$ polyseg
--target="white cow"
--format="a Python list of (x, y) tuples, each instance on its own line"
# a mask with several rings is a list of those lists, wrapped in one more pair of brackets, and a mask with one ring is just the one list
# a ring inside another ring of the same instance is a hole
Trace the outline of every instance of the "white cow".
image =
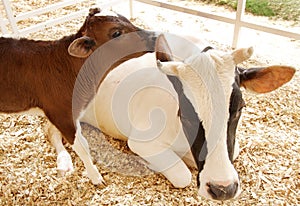
[(214, 50), (210, 50), (202, 53), (193, 46), (184, 50), (184, 45), (188, 47), (186, 40), (178, 44), (178, 39), (173, 36), (167, 36), (173, 51), (181, 53), (178, 59), (183, 58), (185, 62), (162, 62), (158, 64), (160, 69), (157, 69), (156, 57), (163, 61), (170, 60), (171, 52), (163, 36), (157, 39), (156, 53), (149, 53), (139, 58), (133, 59), (126, 62), (110, 72), (99, 88), (96, 98), (92, 102), (82, 120), (100, 129), (105, 133), (118, 139), (127, 140), (131, 150), (149, 162), (149, 167), (156, 171), (160, 172), (176, 187), (182, 188), (190, 184), (192, 176), (187, 166), (198, 167), (199, 175), (197, 179), (199, 188), (199, 194), (210, 199), (223, 200), (237, 197), (241, 192), (238, 174), (231, 161), (238, 155), (238, 144), (235, 144), (235, 134), (237, 125), (244, 103), (239, 87), (243, 86), (259, 93), (272, 91), (290, 80), (296, 70), (290, 67), (278, 66), (256, 69), (245, 70), (235, 66), (252, 56), (253, 48), (242, 49), (229, 53), (224, 53)]

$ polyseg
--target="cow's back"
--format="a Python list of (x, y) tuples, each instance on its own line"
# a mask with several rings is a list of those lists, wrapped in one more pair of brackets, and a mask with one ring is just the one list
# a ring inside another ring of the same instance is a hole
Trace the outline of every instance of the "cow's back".
[[(170, 103), (173, 101), (177, 102), (177, 95), (171, 83), (164, 74), (161, 73), (156, 67), (156, 59), (154, 53), (149, 53), (141, 57), (130, 60), (120, 65), (109, 73), (105, 79), (101, 84), (94, 100), (89, 105), (82, 121), (90, 124), (101, 129), (104, 132), (119, 139), (127, 139), (127, 137), (131, 136), (134, 129), (132, 126), (142, 129), (146, 129), (151, 126), (151, 121), (149, 118), (153, 109), (160, 108), (165, 114), (172, 113), (174, 117), (172, 118), (165, 116), (165, 119), (176, 121), (178, 121), (177, 116), (178, 104)], [(177, 108), (171, 108), (170, 105), (173, 105)], [(161, 99), (161, 101), (157, 101), (157, 99)]]

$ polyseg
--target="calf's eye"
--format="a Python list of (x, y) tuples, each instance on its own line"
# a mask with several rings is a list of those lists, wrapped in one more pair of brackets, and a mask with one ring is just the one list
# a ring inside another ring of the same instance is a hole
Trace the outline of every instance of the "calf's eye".
[(116, 38), (122, 35), (122, 32), (118, 30), (116, 31), (112, 34), (112, 38)]

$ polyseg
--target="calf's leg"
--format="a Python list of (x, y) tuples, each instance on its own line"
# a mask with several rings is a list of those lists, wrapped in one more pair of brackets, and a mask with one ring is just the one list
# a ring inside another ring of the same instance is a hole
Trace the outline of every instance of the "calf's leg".
[(103, 179), (96, 166), (94, 165), (91, 157), (89, 148), (87, 140), (84, 137), (81, 132), (81, 127), (79, 121), (76, 122), (77, 127), (74, 144), (73, 143), (72, 148), (77, 154), (83, 162), (85, 167), (87, 171), (87, 175), (94, 185), (102, 184), (106, 184), (105, 183)]
[(60, 176), (64, 176), (68, 171), (72, 172), (74, 170), (72, 160), (70, 155), (65, 148), (62, 142), (62, 135), (59, 131), (53, 124), (49, 123), (50, 124), (48, 130), (49, 137), (51, 144), (55, 147), (57, 155), (57, 165), (58, 175)]

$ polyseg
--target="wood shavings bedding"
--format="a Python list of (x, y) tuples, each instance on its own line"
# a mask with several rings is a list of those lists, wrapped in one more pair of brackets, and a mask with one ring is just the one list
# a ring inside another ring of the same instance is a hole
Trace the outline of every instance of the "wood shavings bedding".
[[(72, 157), (75, 168), (74, 172), (64, 177), (57, 177), (55, 151), (48, 140), (45, 131), (47, 123), (46, 117), (23, 115), (0, 115), (0, 205), (296, 205), (300, 204), (300, 113), (299, 76), (300, 60), (288, 54), (298, 51), (294, 48), (300, 45), (299, 41), (285, 42), (296, 46), (292, 48), (288, 47), (286, 52), (281, 50), (283, 62), (279, 63), (292, 65), (299, 69), (290, 83), (276, 91), (266, 95), (257, 95), (244, 91), (246, 106), (239, 124), (237, 135), (241, 149), (240, 155), (235, 162), (235, 166), (240, 175), (243, 192), (238, 199), (221, 203), (211, 202), (196, 195), (196, 171), (193, 169), (193, 182), (189, 187), (182, 189), (174, 188), (162, 175), (154, 173), (146, 167), (143, 161), (138, 157), (128, 160), (128, 156), (132, 156), (125, 143), (105, 136), (89, 125), (84, 125), (84, 133), (90, 141), (92, 154), (108, 186), (102, 188), (93, 186), (85, 175), (83, 164), (67, 144), (67, 148)], [(174, 28), (186, 25), (187, 23), (201, 25), (197, 34), (211, 35), (211, 31), (204, 28), (209, 23), (209, 28), (213, 27), (212, 23), (200, 18), (137, 4), (134, 11), (137, 18), (133, 21), (138, 25), (149, 29), (170, 31)], [(60, 25), (54, 26), (30, 35), (30, 38), (41, 39), (54, 39), (73, 32), (82, 24), (83, 17)], [(262, 56), (256, 55), (243, 65), (248, 67), (260, 65), (275, 64), (277, 59), (271, 56)], [(41, 1), (32, 1), (13, 1), (13, 8), (19, 12), (44, 5)], [(229, 46), (214, 38), (208, 40), (214, 45), (225, 50), (229, 50)], [(118, 12), (126, 15), (129, 11), (125, 5), (115, 7)], [(83, 6), (91, 6), (87, 5), (67, 8), (70, 12)], [(31, 21), (22, 21), (24, 27), (31, 25)], [(119, 169), (125, 169), (129, 174), (120, 173)], [(183, 22), (173, 22), (173, 19), (182, 19)], [(111, 151), (110, 143), (117, 150)], [(51, 13), (51, 17), (60, 14), (56, 13)], [(214, 28), (218, 33), (218, 23)], [(103, 144), (100, 151), (98, 144)], [(148, 17), (150, 13), (152, 17), (150, 21)], [(175, 17), (170, 19), (170, 15)], [(121, 151), (115, 155), (116, 151)]]

